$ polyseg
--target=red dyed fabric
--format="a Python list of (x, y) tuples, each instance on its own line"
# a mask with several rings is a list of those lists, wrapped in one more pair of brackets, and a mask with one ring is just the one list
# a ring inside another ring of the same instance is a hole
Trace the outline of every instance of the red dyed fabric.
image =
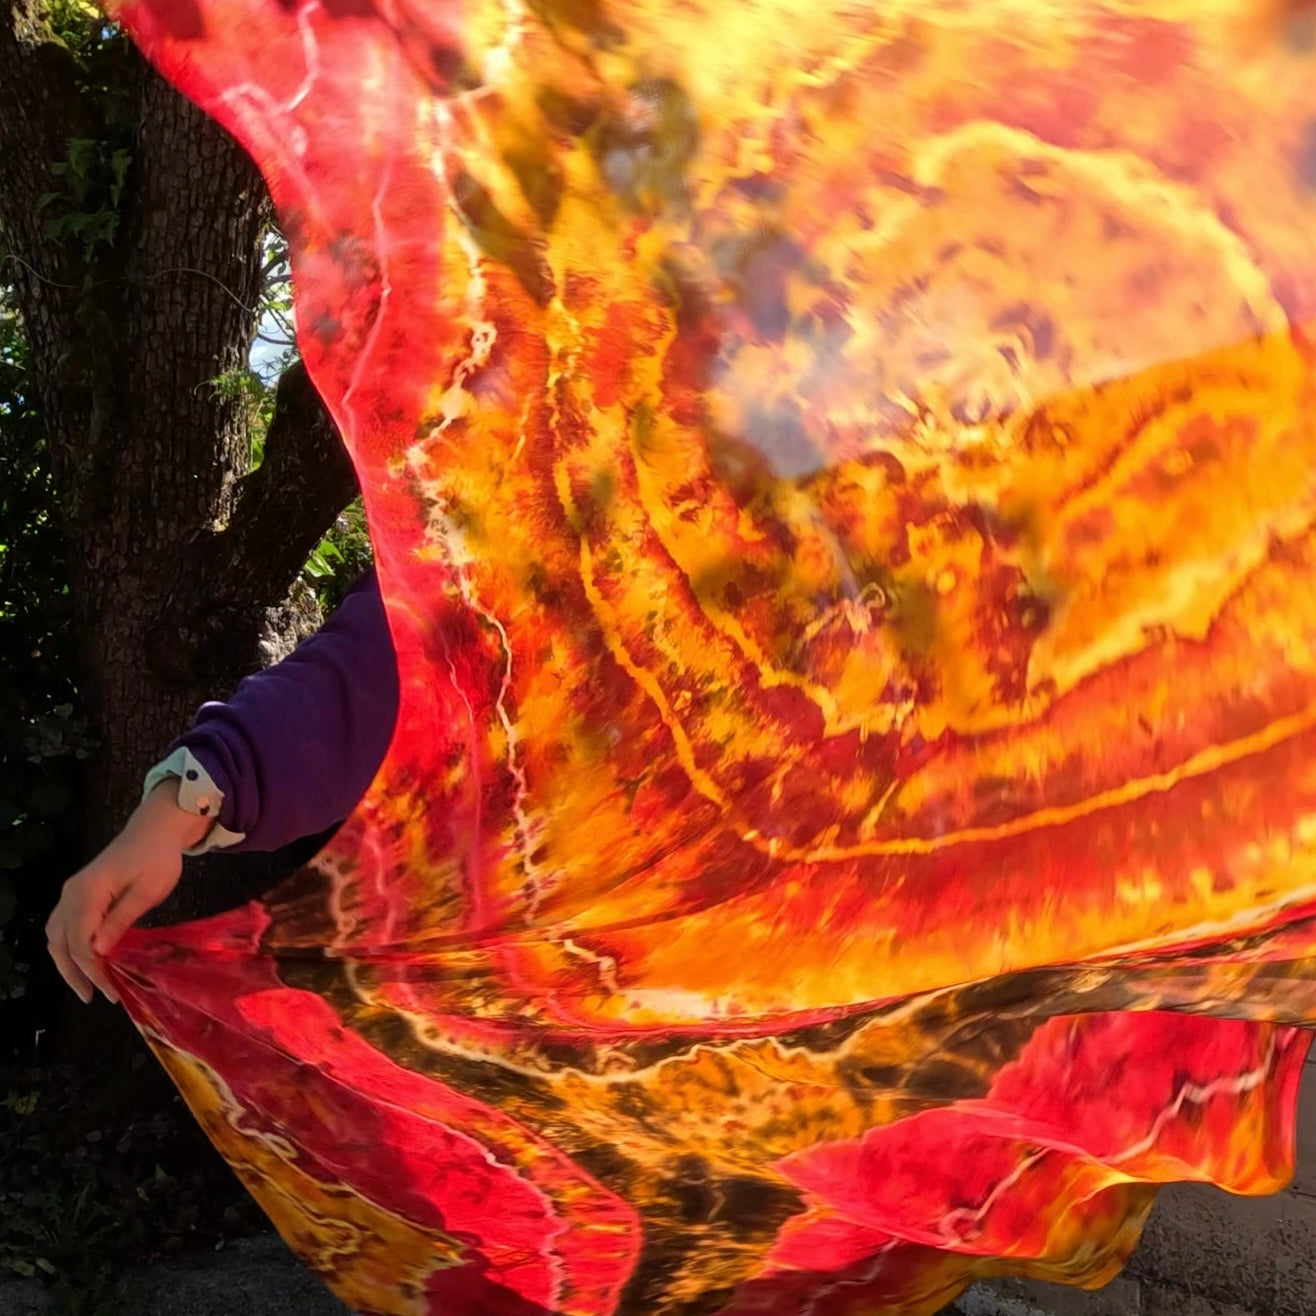
[(329, 848), (283, 889), (219, 919), (130, 935), (111, 965), (126, 1004), (204, 1127), (288, 1240), (348, 1304), (365, 1313), (933, 1313), (976, 1277), (1013, 1273), (1097, 1285), (1127, 1258), (1160, 1184), (1195, 1179), (1247, 1194), (1275, 1191), (1291, 1171), (1295, 1095), (1316, 998), (1316, 65), (1305, 6), (996, 0), (879, 5), (633, 0), (140, 0), (116, 12), (161, 72), (244, 142), (266, 174), (292, 251), (301, 350), (360, 470), (401, 674), (400, 723), (374, 787)]

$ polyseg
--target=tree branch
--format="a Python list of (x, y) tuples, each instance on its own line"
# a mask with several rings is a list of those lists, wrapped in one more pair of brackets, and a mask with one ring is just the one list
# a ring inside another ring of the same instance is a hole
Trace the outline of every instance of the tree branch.
[(210, 680), (230, 668), (249, 643), (253, 619), (282, 602), (311, 552), (358, 491), (355, 473), (334, 424), (300, 361), (285, 370), (278, 384), (275, 413), (267, 432), (262, 464), (240, 482), (233, 514), (227, 527), (192, 546), (205, 568), (186, 570), (187, 578), (208, 580), (207, 592), (179, 617), (154, 629), (145, 646), (154, 675), (175, 684)]
[(281, 600), (311, 552), (358, 490), (355, 472), (336, 427), (300, 360), (285, 370), (278, 382), (274, 415), (266, 434), (262, 464), (240, 482), (234, 513), (227, 529), (218, 537), (223, 558), (239, 563), (242, 577), (251, 583), (247, 602), (269, 607)]

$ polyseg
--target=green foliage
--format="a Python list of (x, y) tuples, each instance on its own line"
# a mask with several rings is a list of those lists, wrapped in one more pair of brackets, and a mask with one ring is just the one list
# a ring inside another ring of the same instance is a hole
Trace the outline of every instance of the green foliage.
[(117, 129), (130, 127), (136, 112), (135, 105), (138, 83), (135, 74), (141, 67), (141, 60), (118, 25), (107, 19), (101, 9), (87, 0), (45, 0), (43, 7), (44, 37), (67, 51), (77, 75), (78, 89), (86, 102), (96, 107), (105, 123)]
[(373, 554), (367, 529), (363, 504), (358, 497), (336, 520), (335, 524), (312, 553), (303, 570), (303, 576), (315, 591), (325, 613), (335, 608), (355, 580), (371, 565)]
[(256, 341), (245, 365), (213, 377), (208, 383), (216, 397), (242, 404), (251, 441), (250, 469), (258, 468), (263, 458), (265, 436), (274, 413), (277, 381), (282, 372), (297, 360), (286, 244), (275, 228), (265, 238), (262, 294), (260, 299)]
[(70, 138), (66, 159), (52, 164), (51, 172), (61, 183), (61, 190), (44, 194), (40, 202), (46, 234), (54, 241), (74, 240), (78, 245), (85, 262), (91, 263), (101, 247), (112, 245), (120, 217), (120, 203), (133, 155), (126, 146), (113, 147), (107, 142), (86, 138)]
[(41, 1278), (48, 1284), (57, 1309), (68, 1316), (107, 1316), (117, 1309), (114, 1291), (114, 1270), (104, 1255), (118, 1240), (120, 1230), (116, 1212), (103, 1198), (97, 1183), (90, 1177), (75, 1191), (48, 1189), (29, 1195), (20, 1210), (0, 1203), (0, 1267), (12, 1277)]
[[(77, 835), (75, 803), (83, 760), (90, 749), (85, 727), (73, 714), (75, 661), (66, 560), (42, 425), (26, 389), (26, 345), (6, 289), (0, 287), (0, 1000), (23, 994), (25, 967), (13, 942), (14, 920), (21, 907), (19, 884), (35, 881), (58, 865)], [(53, 881), (38, 902), (45, 905)]]
[(50, 171), (58, 186), (42, 196), (39, 206), (47, 236), (54, 241), (74, 243), (88, 265), (113, 243), (120, 219), (120, 208), (133, 160), (132, 147), (136, 113), (135, 104), (140, 60), (123, 34), (95, 6), (82, 0), (45, 0), (45, 37), (69, 53), (83, 104), (93, 112), (92, 136), (73, 136), (67, 141), (64, 159), (51, 162)]
[(87, 70), (102, 53), (107, 44), (119, 36), (117, 25), (107, 20), (103, 12), (88, 0), (45, 0), (44, 15), (49, 39), (55, 40), (71, 54), (79, 68)]
[(272, 228), (264, 243), (264, 279), (261, 304), (261, 317), (257, 332), (259, 347), (253, 358), (263, 364), (260, 373), (266, 381), (277, 375), (296, 358), (296, 350), (290, 260), (286, 241), (277, 228)]
[(246, 425), (251, 441), (250, 469), (255, 469), (262, 461), (265, 434), (273, 415), (276, 391), (251, 365), (221, 373), (208, 381), (208, 386), (219, 399), (240, 404), (245, 415)]
[[(261, 300), (258, 339), (249, 366), (214, 377), (209, 384), (220, 396), (241, 401), (246, 409), (252, 444), (252, 470), (263, 460), (265, 435), (274, 413), (277, 379), (296, 359), (288, 252), (285, 240), (277, 230), (271, 230), (264, 247), (265, 282)], [(302, 577), (316, 595), (325, 612), (331, 611), (358, 577), (370, 566), (373, 556), (362, 501), (358, 498), (336, 518), (336, 522), (312, 552), (302, 571)]]
[(133, 1038), (118, 1062), (132, 1078), (136, 1100), (116, 1106), (106, 1074), (85, 1072), (47, 1060), (0, 1068), (0, 1280), (23, 1276), (40, 1282), (53, 1310), (64, 1316), (101, 1316), (136, 1309), (118, 1290), (124, 1270), (188, 1252), (212, 1250), (266, 1227), (260, 1212), (176, 1096), (168, 1092), (144, 1046)]

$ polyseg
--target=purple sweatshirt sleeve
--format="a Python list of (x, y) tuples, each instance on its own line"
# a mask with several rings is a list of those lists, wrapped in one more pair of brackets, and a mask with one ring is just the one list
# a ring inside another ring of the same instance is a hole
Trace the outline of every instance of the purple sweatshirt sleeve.
[(396, 720), (399, 694), (395, 655), (375, 571), (357, 581), (321, 629), (280, 662), (243, 680), (230, 700), (203, 704), (191, 728), (169, 748), (188, 748), (225, 796), (218, 823), (246, 837), (231, 849), (268, 851), (319, 833), (345, 819), (368, 788), (388, 748)]

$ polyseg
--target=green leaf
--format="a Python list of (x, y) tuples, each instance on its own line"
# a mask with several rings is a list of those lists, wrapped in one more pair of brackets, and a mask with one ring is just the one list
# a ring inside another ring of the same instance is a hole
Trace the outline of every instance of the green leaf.
[(132, 152), (124, 147), (112, 152), (111, 159), (111, 166), (114, 180), (110, 191), (111, 203), (117, 207), (121, 198), (127, 175), (132, 159)]

